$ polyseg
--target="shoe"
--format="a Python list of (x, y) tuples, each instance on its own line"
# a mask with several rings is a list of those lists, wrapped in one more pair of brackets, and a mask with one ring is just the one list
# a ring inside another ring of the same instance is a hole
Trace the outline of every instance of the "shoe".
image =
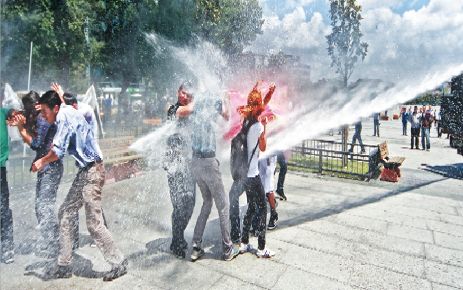
[(272, 230), (276, 228), (277, 227), (276, 223), (278, 220), (278, 214), (276, 213), (273, 215), (271, 215), (267, 229), (270, 230)]
[(103, 278), (103, 281), (112, 281), (126, 274), (127, 273), (127, 269), (128, 261), (126, 258), (124, 261), (119, 264), (115, 266), (113, 266), (112, 270), (105, 274)]
[(258, 258), (270, 258), (276, 254), (270, 250), (266, 248), (262, 250), (258, 250), (256, 254)]
[(14, 262), (14, 251), (12, 250), (10, 251), (6, 251), (6, 252), (2, 254), (1, 261), (2, 262), (6, 264), (10, 264)]
[(425, 150), (429, 152), (430, 150), (431, 149), (427, 149)]
[(230, 261), (234, 258), (240, 254), (240, 250), (238, 246), (233, 245), (229, 251), (228, 253), (224, 254), (224, 260), (226, 261)]
[(276, 193), (279, 195), (280, 199), (281, 200), (285, 200), (286, 202), (287, 198), (284, 193), (284, 191), (282, 188), (281, 190), (277, 190)]
[(72, 276), (72, 270), (70, 266), (65, 266), (57, 265), (47, 270), (44, 275), (45, 280), (58, 279), (64, 279), (71, 278)]
[(193, 247), (192, 253), (191, 255), (191, 259), (193, 263), (195, 261), (202, 257), (205, 253), (203, 249), (198, 247)]
[(175, 258), (184, 259), (186, 257), (185, 250), (183, 248), (175, 247), (172, 250), (171, 248), (172, 253), (177, 257)]
[(241, 243), (239, 248), (239, 252), (242, 254), (248, 252), (252, 252), (254, 250), (253, 246), (249, 243), (245, 244), (247, 243)]

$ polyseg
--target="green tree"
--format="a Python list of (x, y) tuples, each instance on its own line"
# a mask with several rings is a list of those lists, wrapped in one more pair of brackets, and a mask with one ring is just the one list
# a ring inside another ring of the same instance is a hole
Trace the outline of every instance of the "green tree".
[(246, 45), (255, 40), (258, 34), (262, 33), (261, 28), (263, 23), (262, 14), (262, 10), (257, 0), (197, 0), (197, 8), (196, 17), (198, 21), (198, 35), (215, 44), (222, 49), (225, 53), (233, 58), (241, 53)]
[[(330, 12), (332, 32), (327, 36), (328, 48), (328, 53), (331, 59), (331, 67), (335, 67), (337, 73), (342, 77), (344, 88), (347, 89), (348, 81), (352, 74), (355, 66), (360, 57), (363, 62), (367, 52), (368, 44), (361, 41), (362, 34), (360, 30), (361, 10), (361, 6), (357, 4), (357, 0), (330, 0)], [(348, 126), (344, 126), (342, 132), (342, 147), (343, 151), (347, 151)], [(347, 155), (343, 157), (343, 166), (347, 166)]]
[(361, 6), (357, 4), (357, 0), (330, 0), (330, 12), (332, 32), (327, 36), (328, 46), (328, 53), (331, 58), (331, 66), (336, 68), (336, 73), (341, 75), (345, 87), (347, 87), (349, 78), (350, 78), (353, 72), (355, 64), (358, 62), (359, 58), (363, 61), (367, 53), (368, 44), (365, 42), (361, 42), (361, 38), (363, 35), (360, 30), (361, 10)]
[(33, 59), (32, 80), (34, 85), (41, 85), (58, 80), (67, 88), (71, 83), (75, 84), (85, 78), (85, 66), (91, 61), (89, 53), (91, 49), (91, 44), (97, 45), (94, 41), (87, 44), (84, 35), (84, 27), (85, 21), (89, 16), (95, 1), (73, 0), (47, 0), (39, 1), (11, 0), (2, 4), (2, 31), (1, 36), (2, 56), (2, 74), (6, 80), (24, 88), (28, 69), (30, 42), (34, 42), (33, 51)]

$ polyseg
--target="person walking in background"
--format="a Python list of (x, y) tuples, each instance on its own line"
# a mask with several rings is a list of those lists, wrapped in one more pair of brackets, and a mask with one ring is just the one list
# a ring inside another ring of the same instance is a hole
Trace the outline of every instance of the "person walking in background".
[(359, 122), (355, 123), (355, 132), (353, 136), (352, 141), (351, 147), (349, 150), (350, 153), (353, 153), (353, 148), (356, 143), (356, 140), (358, 140), (361, 148), (360, 154), (365, 154), (365, 148), (361, 137), (362, 125), (361, 121), (357, 121)]
[(401, 117), (403, 133), (403, 136), (407, 136), (407, 131), (408, 117), (409, 119), (408, 113), (405, 107), (401, 109)]
[(411, 124), (411, 149), (419, 149), (419, 145), (420, 125), (420, 121), (421, 117), (418, 111), (418, 107), (414, 105), (414, 110), (410, 116), (409, 117), (409, 121)]
[(279, 166), (279, 173), (278, 177), (277, 188), (275, 192), (279, 195), (281, 201), (282, 200), (287, 200), (287, 198), (284, 192), (284, 186), (285, 178), (287, 171), (287, 160), (284, 151), (278, 151), (277, 154), (277, 162)]
[(432, 125), (433, 121), (431, 106), (429, 106), (427, 110), (425, 110), (421, 117), (421, 136), (422, 150), (425, 150), (430, 151), (430, 129)]
[(374, 135), (372, 136), (375, 136), (380, 137), (379, 129), (380, 123), (380, 113), (375, 113), (373, 114), (374, 128)]

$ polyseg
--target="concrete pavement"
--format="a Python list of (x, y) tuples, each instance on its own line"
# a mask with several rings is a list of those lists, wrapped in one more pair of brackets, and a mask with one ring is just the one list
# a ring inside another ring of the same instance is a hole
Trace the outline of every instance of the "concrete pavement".
[[(169, 253), (171, 207), (164, 172), (160, 171), (148, 172), (138, 177), (105, 186), (103, 203), (109, 226), (117, 244), (129, 259), (129, 274), (112, 282), (101, 282), (101, 274), (109, 269), (98, 250), (92, 246), (81, 215), (81, 246), (75, 258), (74, 276), (70, 279), (50, 281), (40, 279), (44, 267), (52, 262), (33, 256), (28, 245), (34, 240), (37, 233), (32, 192), (12, 192), (11, 196), (15, 222), (15, 236), (18, 253), (14, 264), (0, 266), (0, 289), (261, 289), (463, 289), (463, 204), (462, 159), (454, 149), (448, 148), (448, 140), (433, 138), (431, 152), (409, 149), (409, 137), (401, 136), (400, 121), (384, 121), (381, 126), (381, 138), (371, 137), (372, 129), (369, 121), (364, 122), (363, 137), (366, 144), (377, 144), (384, 140), (388, 141), (391, 155), (406, 156), (401, 182), (394, 184), (373, 180), (369, 182), (346, 180), (323, 176), (288, 173), (286, 191), (289, 201), (279, 203), (280, 222), (276, 230), (267, 232), (267, 246), (276, 252), (276, 257), (266, 260), (259, 259), (251, 254), (244, 254), (229, 262), (221, 261), (220, 232), (215, 207), (206, 228), (204, 240), (206, 255), (200, 261), (178, 260)], [(195, 211), (185, 234), (189, 243), (202, 201), (198, 190)], [(70, 185), (64, 183), (60, 190), (60, 203)], [(231, 179), (224, 175), (225, 189), (230, 189)], [(239, 200), (244, 212), (246, 201), (244, 196)], [(222, 166), (223, 173), (228, 172), (228, 167)], [(251, 243), (257, 247), (257, 241), (252, 238)]]

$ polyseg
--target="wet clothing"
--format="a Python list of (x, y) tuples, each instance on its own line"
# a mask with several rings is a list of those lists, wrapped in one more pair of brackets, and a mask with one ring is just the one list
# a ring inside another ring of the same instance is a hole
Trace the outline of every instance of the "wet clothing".
[(101, 207), (102, 189), (105, 179), (105, 173), (104, 164), (100, 161), (89, 164), (85, 168), (80, 168), (74, 180), (69, 192), (59, 210), (60, 231), (59, 236), (60, 249), (58, 259), (58, 265), (63, 266), (70, 265), (72, 258), (74, 236), (73, 238), (73, 227), (74, 217), (83, 205), (85, 209), (87, 228), (91, 236), (107, 262), (113, 266), (121, 264), (124, 259), (122, 254), (115, 245), (111, 234), (104, 224)]
[(215, 127), (215, 122), (218, 116), (218, 111), (216, 105), (212, 99), (205, 98), (196, 102), (194, 111), (191, 117), (192, 123), (192, 149), (193, 153), (192, 166), (193, 176), (201, 191), (203, 202), (194, 230), (193, 243), (193, 247), (201, 247), (202, 239), (206, 223), (211, 211), (212, 205), (213, 199), (218, 211), (222, 238), (223, 252), (228, 254), (233, 246), (230, 235), (230, 231), (229, 200), (226, 195), (219, 166), (219, 161), (215, 158), (216, 148)]
[(374, 115), (373, 113), (374, 127), (374, 136), (375, 136), (379, 137), (380, 135), (379, 131), (380, 121), (380, 115), (379, 113), (375, 113)]
[(7, 121), (8, 112), (9, 110), (4, 108), (0, 108), (0, 167), (5, 167), (6, 161), (8, 160), (9, 152), (9, 139), (7, 125), (6, 121)]
[(62, 105), (56, 117), (56, 121), (57, 131), (54, 137), (52, 151), (61, 159), (67, 151), (71, 155), (75, 158), (77, 166), (80, 168), (84, 168), (94, 162), (101, 161), (104, 159), (100, 148), (96, 141), (92, 127), (87, 122), (81, 113), (76, 110), (71, 106)]
[[(189, 124), (188, 118), (184, 118), (176, 120), (176, 130), (180, 133), (175, 133), (168, 137), (167, 142), (167, 150), (164, 156), (164, 169), (166, 170), (171, 201), (173, 209), (171, 217), (172, 225), (172, 238), (171, 249), (176, 252), (183, 251), (184, 247), (188, 244), (184, 237), (184, 232), (191, 218), (195, 203), (195, 195), (196, 193), (194, 180), (191, 171), (191, 146), (191, 142), (187, 134), (184, 134), (185, 129)], [(168, 109), (168, 120), (175, 120), (175, 115), (177, 110), (181, 104), (175, 104)]]
[(8, 132), (6, 123), (9, 109), (0, 108), (0, 223), (1, 233), (0, 231), (1, 239), (1, 254), (14, 249), (13, 238), (13, 221), (12, 210), (10, 209), (9, 198), (9, 189), (7, 179), (6, 161), (8, 160), (9, 155)]
[(266, 197), (265, 192), (260, 178), (258, 175), (254, 177), (248, 177), (245, 182), (244, 187), (246, 192), (248, 207), (247, 211), (244, 217), (242, 234), (241, 241), (243, 243), (249, 243), (249, 234), (253, 219), (254, 215), (257, 215), (257, 223), (256, 234), (258, 238), (258, 249), (262, 251), (265, 247), (266, 242), (265, 238), (266, 230), (266, 218), (267, 212)]
[(1, 253), (3, 254), (8, 251), (12, 251), (14, 249), (13, 238), (13, 221), (12, 210), (10, 209), (9, 198), (9, 189), (7, 179), (7, 174), (6, 167), (2, 166), (4, 167), (0, 167), (0, 190), (1, 192), (0, 207), (1, 239)]
[(74, 157), (79, 170), (74, 180), (69, 192), (59, 210), (59, 239), (60, 247), (58, 259), (58, 265), (62, 266), (66, 266), (71, 263), (76, 223), (76, 217), (80, 208), (85, 206), (87, 228), (91, 236), (103, 255), (106, 261), (112, 265), (120, 264), (124, 259), (123, 255), (117, 248), (114, 242), (111, 234), (105, 225), (102, 212), (101, 203), (102, 188), (105, 180), (105, 171), (101, 151), (91, 128), (81, 113), (70, 106), (62, 105), (57, 115), (56, 123), (57, 127), (57, 132), (53, 141), (54, 146), (52, 149), (61, 159), (64, 155), (66, 151)]
[(416, 149), (419, 149), (419, 145), (420, 127), (421, 127), (420, 122), (420, 114), (417, 112), (413, 112), (409, 117), (409, 121), (411, 124), (411, 148), (412, 150), (415, 146)]
[[(63, 174), (63, 167), (62, 160), (58, 159), (44, 167), (41, 171), (37, 173), (35, 208), (40, 234), (36, 244), (38, 251), (46, 251), (54, 255), (58, 249), (58, 241), (59, 233), (58, 220), (55, 209), (56, 198), (59, 184)], [(36, 151), (36, 155), (34, 162), (43, 157), (50, 151), (55, 133), (57, 128), (55, 124), (50, 125), (39, 113), (37, 119), (36, 130), (36, 134), (33, 138), (30, 146), (32, 150)]]
[(50, 164), (43, 170), (37, 173), (36, 195), (35, 202), (35, 208), (40, 234), (37, 243), (37, 249), (41, 251), (46, 251), (52, 254), (56, 253), (59, 247), (58, 243), (59, 239), (59, 231), (58, 220), (55, 209), (56, 198), (59, 184), (63, 174), (63, 165), (60, 159), (59, 162), (54, 162)]

